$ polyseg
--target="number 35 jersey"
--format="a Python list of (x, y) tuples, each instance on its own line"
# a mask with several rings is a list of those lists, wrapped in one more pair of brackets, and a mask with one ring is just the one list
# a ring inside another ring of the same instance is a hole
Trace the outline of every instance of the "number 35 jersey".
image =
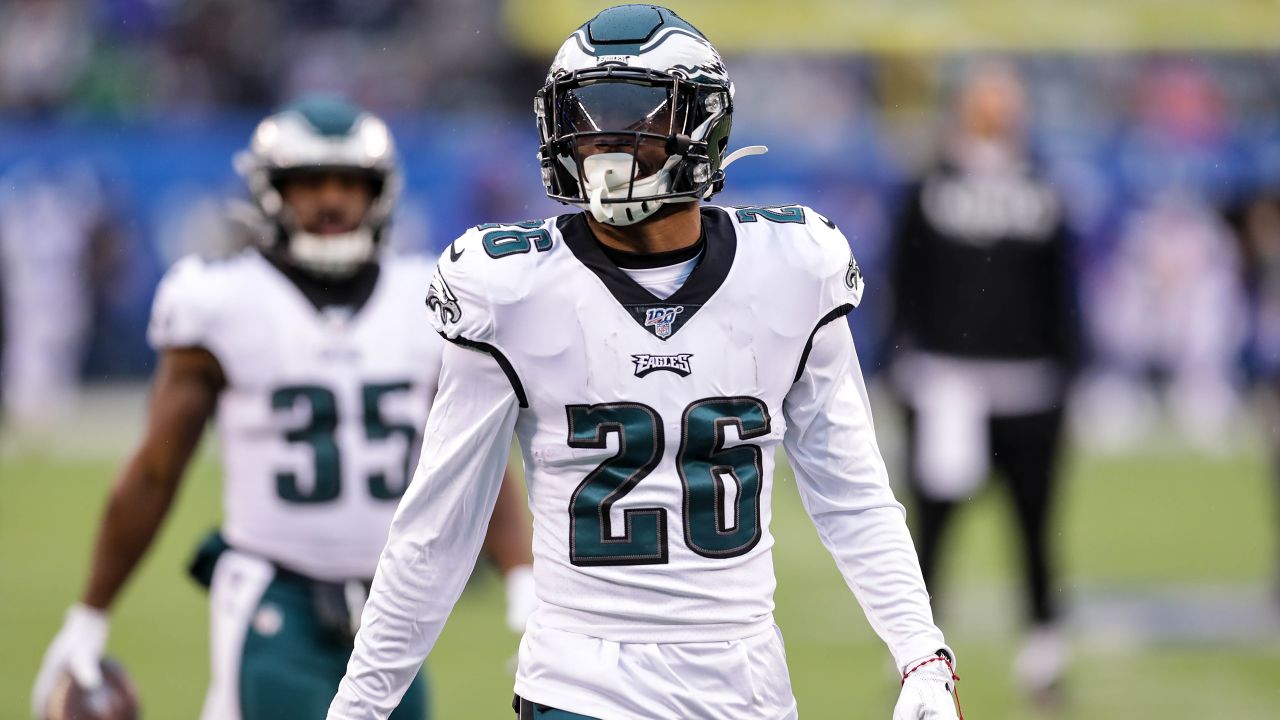
[(406, 487), (438, 379), (442, 340), (427, 327), (421, 289), (429, 282), (434, 265), (423, 259), (385, 257), (373, 293), (359, 310), (317, 309), (291, 281), (255, 250), (228, 259), (211, 263), (191, 256), (174, 265), (160, 284), (154, 303), (148, 338), (155, 348), (203, 347), (217, 358), (228, 382), (219, 397), (216, 422), (224, 474), (223, 534), (231, 545), (317, 579), (371, 578), (397, 504)]
[(772, 624), (774, 580), (769, 529), (774, 455), (787, 429), (782, 406), (803, 368), (815, 333), (827, 323), (840, 321), (859, 301), (863, 282), (846, 240), (827, 219), (804, 207), (726, 209), (704, 205), (701, 220), (706, 242), (701, 260), (683, 285), (666, 300), (651, 295), (603, 255), (582, 214), (511, 226), (481, 226), (460, 238), (441, 262), (428, 299), (438, 328), (451, 340), (492, 353), (507, 372), (521, 407), (514, 427), (523, 450), (534, 521), (535, 572), (541, 625), (622, 642), (693, 642), (744, 638)]

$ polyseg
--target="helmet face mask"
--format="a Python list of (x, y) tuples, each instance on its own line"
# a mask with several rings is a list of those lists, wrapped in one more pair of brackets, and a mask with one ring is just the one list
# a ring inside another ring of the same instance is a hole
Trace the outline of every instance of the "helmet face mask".
[(644, 5), (627, 5), (606, 9), (571, 35), (558, 52), (545, 83), (535, 98), (535, 114), (541, 142), (539, 153), (543, 181), (549, 198), (590, 211), (597, 221), (627, 226), (650, 216), (664, 203), (706, 200), (722, 188), (724, 177), (722, 166), (732, 120), (733, 88), (717, 52), (701, 33), (667, 9)]
[[(580, 179), (590, 176), (583, 164), (593, 155), (609, 152), (627, 153), (634, 159), (626, 179), (639, 180), (665, 171), (668, 176), (650, 194), (638, 194), (634, 183), (628, 185), (624, 194), (598, 198), (602, 204), (632, 203), (659, 200), (693, 200), (709, 196), (714, 189), (719, 160), (727, 140), (732, 103), (727, 86), (694, 82), (676, 75), (642, 68), (608, 66), (572, 72), (553, 79), (538, 93), (536, 115), (542, 143), (542, 166), (549, 171), (548, 196), (570, 204), (591, 203), (591, 198)], [(674, 157), (679, 161), (668, 167)]]
[[(261, 239), (265, 250), (313, 275), (338, 279), (349, 276), (374, 259), (400, 190), (401, 180), (398, 162), (389, 132), (382, 120), (342, 99), (317, 98), (306, 100), (263, 120), (255, 131), (249, 148), (236, 156), (236, 169), (245, 179), (259, 214), (270, 228)], [(286, 202), (282, 187), (296, 181), (304, 184), (327, 174), (345, 175), (344, 182), (358, 177), (368, 181), (369, 203), (356, 227), (328, 228), (320, 232), (309, 232)]]

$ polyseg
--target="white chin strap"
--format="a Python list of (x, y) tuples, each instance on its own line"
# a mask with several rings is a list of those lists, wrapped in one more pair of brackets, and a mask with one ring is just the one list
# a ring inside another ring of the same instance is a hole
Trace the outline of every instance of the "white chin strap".
[(645, 219), (657, 211), (663, 203), (688, 199), (652, 200), (604, 204), (603, 199), (625, 199), (629, 194), (645, 196), (660, 195), (669, 192), (672, 182), (670, 172), (681, 160), (683, 156), (675, 155), (669, 157), (661, 169), (652, 175), (642, 178), (632, 178), (634, 158), (630, 153), (602, 153), (587, 157), (582, 163), (585, 176), (582, 181), (589, 202), (587, 207), (597, 221), (617, 226), (631, 225)]
[(376, 249), (373, 232), (364, 225), (348, 233), (324, 235), (302, 232), (290, 236), (287, 252), (290, 259), (300, 267), (314, 274), (331, 278), (343, 278), (351, 276), (364, 263), (372, 259)]

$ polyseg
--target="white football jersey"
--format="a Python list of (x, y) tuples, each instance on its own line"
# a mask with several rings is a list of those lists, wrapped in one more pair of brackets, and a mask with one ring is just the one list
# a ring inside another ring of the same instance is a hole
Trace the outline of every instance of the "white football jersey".
[(247, 251), (225, 261), (207, 261), (191, 256), (172, 266), (157, 290), (148, 335), (154, 348), (203, 346), (217, 358), (228, 381), (218, 400), (216, 423), (224, 475), (223, 535), (234, 548), (264, 557), (300, 573), (322, 579), (371, 578), (393, 514), (416, 463), (420, 436), (437, 387), (442, 341), (429, 325), (423, 299), (435, 264), (426, 258), (384, 257), (373, 293), (359, 310), (317, 309), (293, 283), (256, 251)]
[(708, 241), (700, 264), (674, 295), (659, 301), (604, 256), (581, 213), (526, 226), (481, 226), (453, 244), (456, 262), (443, 259), (430, 302), (441, 312), (447, 336), (488, 347), (507, 364), (523, 407), (515, 428), (524, 452), (534, 525), (535, 574), (541, 625), (623, 642), (694, 642), (743, 638), (772, 626), (774, 579), (769, 528), (774, 455), (786, 429), (781, 404), (800, 372), (809, 342), (819, 325), (843, 319), (859, 300), (861, 279), (845, 239), (822, 216), (804, 207), (723, 209), (705, 205), (701, 218)]
[[(774, 580), (770, 526), (774, 451), (785, 447), (805, 509), (876, 632), (885, 640), (900, 668), (943, 649), (903, 514), (890, 489), (845, 315), (860, 301), (863, 280), (846, 240), (830, 221), (807, 207), (731, 208), (701, 207), (705, 246), (701, 261), (675, 293), (660, 300), (606, 258), (582, 213), (529, 223), (478, 226), (457, 240), (441, 260), (427, 299), (435, 328), (456, 344), (483, 351), (494, 359), (455, 346), (444, 349), (439, 397), (427, 427), (422, 462), (391, 526), (347, 672), (329, 712), (330, 720), (386, 719), (435, 642), (479, 552), (514, 431), (522, 448), (534, 522), (535, 585), (539, 601), (522, 644), (515, 685), (522, 698), (589, 716), (627, 720), (730, 716), (791, 718), (795, 707), (786, 682), (745, 682), (754, 670), (749, 662), (720, 667), (701, 647), (754, 648), (772, 635)], [(781, 672), (781, 642), (769, 645), (767, 667)], [(575, 653), (563, 648), (591, 646), (600, 652)]]

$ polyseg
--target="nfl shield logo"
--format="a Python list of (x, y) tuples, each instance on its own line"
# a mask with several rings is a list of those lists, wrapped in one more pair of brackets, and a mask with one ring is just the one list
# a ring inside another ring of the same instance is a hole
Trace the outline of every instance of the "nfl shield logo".
[(672, 334), (676, 316), (684, 312), (684, 306), (647, 308), (644, 322), (644, 326), (651, 329), (654, 334), (664, 340)]

